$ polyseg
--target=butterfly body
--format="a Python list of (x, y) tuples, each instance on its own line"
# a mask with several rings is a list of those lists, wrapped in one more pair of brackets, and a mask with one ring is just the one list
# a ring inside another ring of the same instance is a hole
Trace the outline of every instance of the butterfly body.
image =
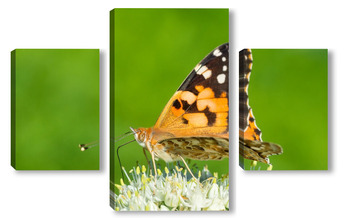
[(134, 130), (136, 132), (135, 137), (138, 143), (154, 154), (156, 158), (160, 158), (167, 162), (177, 161), (181, 160), (180, 156), (184, 158), (187, 158), (195, 160), (220, 160), (228, 157), (229, 153), (229, 144), (228, 137), (222, 136), (222, 137), (206, 135), (206, 136), (201, 135), (195, 136), (184, 136), (184, 134), (177, 136), (173, 133), (154, 130), (153, 128), (141, 128)]
[(229, 78), (228, 63), (228, 51), (229, 45), (226, 43), (216, 48), (203, 59), (191, 72), (168, 102), (163, 110), (154, 126), (150, 128), (144, 128), (132, 129), (134, 133), (136, 141), (151, 153), (152, 159), (159, 158), (167, 162), (183, 160), (185, 158), (197, 160), (220, 160), (229, 156), (229, 138), (228, 125), (229, 115), (228, 82)]

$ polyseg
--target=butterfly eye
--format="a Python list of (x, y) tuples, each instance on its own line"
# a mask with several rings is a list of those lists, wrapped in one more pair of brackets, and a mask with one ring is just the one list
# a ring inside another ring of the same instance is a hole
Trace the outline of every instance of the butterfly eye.
[(145, 139), (145, 134), (143, 131), (139, 136), (139, 141), (143, 142)]

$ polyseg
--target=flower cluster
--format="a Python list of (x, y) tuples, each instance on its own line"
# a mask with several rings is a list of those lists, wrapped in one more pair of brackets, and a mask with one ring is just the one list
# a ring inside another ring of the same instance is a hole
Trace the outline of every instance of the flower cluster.
[[(130, 178), (123, 168), (130, 184), (127, 186), (121, 178), (120, 184), (115, 185), (119, 191), (119, 195), (112, 193), (112, 197), (117, 211), (170, 211), (168, 210), (179, 211), (220, 210), (229, 210), (229, 180), (227, 175), (218, 179), (217, 173), (210, 177), (205, 179), (201, 182), (195, 178), (187, 179), (187, 172), (181, 168), (177, 167), (170, 172), (166, 166), (164, 172), (157, 170), (158, 175), (155, 177), (146, 172), (145, 166), (135, 168), (129, 172)], [(202, 178), (206, 176), (201, 176), (201, 171), (198, 171), (198, 178)], [(206, 168), (203, 172), (209, 175), (209, 172)]]

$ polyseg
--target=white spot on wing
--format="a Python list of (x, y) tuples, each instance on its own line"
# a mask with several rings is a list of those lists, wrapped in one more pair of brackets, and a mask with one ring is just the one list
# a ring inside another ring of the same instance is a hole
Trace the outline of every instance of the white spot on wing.
[(223, 71), (227, 71), (227, 66), (225, 64), (223, 67)]
[(214, 50), (213, 55), (217, 57), (222, 55), (222, 54), (219, 49), (215, 49), (217, 50)]
[(212, 71), (210, 70), (205, 71), (202, 75), (204, 76), (205, 80), (206, 79), (210, 78), (212, 74)]
[(226, 57), (222, 57), (222, 61), (225, 62), (226, 61)]
[(195, 68), (194, 69), (197, 73), (198, 71), (201, 66), (201, 64), (197, 64)]
[(219, 84), (221, 84), (225, 82), (226, 76), (225, 74), (220, 74), (217, 76), (217, 80)]
[(199, 69), (198, 71), (197, 69), (197, 74), (199, 74), (199, 75), (203, 73), (207, 70), (209, 69), (205, 66), (201, 66)]

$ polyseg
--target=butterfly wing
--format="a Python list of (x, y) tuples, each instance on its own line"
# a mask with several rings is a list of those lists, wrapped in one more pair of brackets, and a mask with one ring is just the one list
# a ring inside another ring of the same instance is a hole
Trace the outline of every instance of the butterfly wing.
[(249, 105), (248, 92), (248, 88), (252, 66), (253, 61), (252, 54), (250, 49), (242, 49), (239, 54), (239, 133), (240, 137), (239, 141), (240, 147), (240, 155), (247, 159), (254, 160), (265, 163), (269, 163), (268, 156), (272, 155), (281, 154), (282, 150), (281, 146), (273, 143), (267, 142), (263, 142), (261, 137), (262, 133), (260, 129), (256, 126), (255, 118), (253, 115), (252, 109)]
[(197, 160), (220, 160), (229, 156), (229, 146), (228, 139), (224, 138), (204, 137), (187, 137), (185, 138), (171, 138), (158, 142), (158, 146), (163, 149), (154, 148), (158, 151), (156, 155), (162, 156), (162, 153), (158, 153), (163, 152), (167, 154), (163, 156), (170, 156), (169, 160), (173, 161), (176, 160), (180, 160), (179, 156), (186, 158)]
[(239, 145), (240, 153), (244, 158), (268, 164), (270, 163), (268, 157), (271, 155), (275, 155), (280, 154), (282, 153), (282, 149), (279, 145), (269, 142), (256, 141), (247, 139), (244, 139), (240, 137)]
[(239, 52), (239, 58), (239, 129), (240, 137), (244, 137), (246, 139), (261, 141), (261, 131), (257, 126), (253, 114), (252, 109), (249, 105), (248, 93), (248, 89), (251, 72), (253, 59), (252, 58), (252, 54), (250, 49), (245, 49)]
[(162, 112), (154, 127), (154, 132), (168, 132), (157, 139), (161, 141), (168, 138), (187, 137), (197, 136), (224, 137), (228, 138), (228, 122), (229, 102), (228, 98), (229, 68), (229, 44), (227, 43), (216, 48), (203, 59), (191, 72), (169, 101)]

